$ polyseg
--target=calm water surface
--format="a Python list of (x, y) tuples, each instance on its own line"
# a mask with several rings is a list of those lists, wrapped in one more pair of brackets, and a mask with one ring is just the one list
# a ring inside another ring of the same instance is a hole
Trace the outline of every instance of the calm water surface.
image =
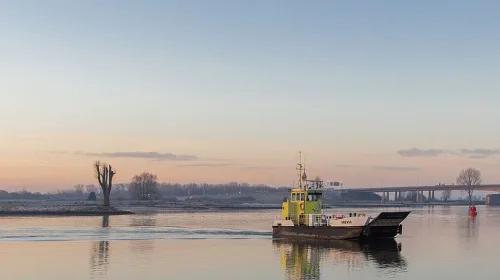
[[(346, 241), (323, 244), (300, 242), (278, 242), (272, 240), (270, 227), (279, 210), (232, 212), (149, 213), (130, 216), (90, 217), (0, 217), (0, 267), (1, 279), (111, 279), (307, 279), (497, 279), (500, 256), (500, 208), (488, 207), (478, 207), (479, 216), (474, 219), (467, 217), (467, 207), (437, 207), (410, 208), (413, 212), (403, 223), (403, 235), (397, 237), (395, 242), (385, 242), (381, 244), (361, 244)], [(396, 209), (342, 209), (341, 212), (356, 212), (375, 213), (379, 211)]]

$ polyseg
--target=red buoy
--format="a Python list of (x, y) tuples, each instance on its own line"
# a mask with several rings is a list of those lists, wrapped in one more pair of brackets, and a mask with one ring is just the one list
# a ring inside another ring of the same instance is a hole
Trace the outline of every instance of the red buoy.
[(473, 217), (477, 216), (477, 213), (475, 205), (472, 205), (469, 209), (469, 215)]

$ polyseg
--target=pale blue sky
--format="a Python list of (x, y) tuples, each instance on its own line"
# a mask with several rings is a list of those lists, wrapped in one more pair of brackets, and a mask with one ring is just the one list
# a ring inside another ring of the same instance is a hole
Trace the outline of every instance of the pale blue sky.
[[(0, 126), (3, 134), (14, 140), (21, 136), (95, 134), (109, 132), (119, 138), (143, 134), (145, 142), (170, 138), (214, 141), (255, 141), (314, 151), (353, 153), (394, 154), (400, 149), (449, 149), (500, 148), (498, 122), (500, 118), (500, 1), (187, 1), (0, 1)], [(0, 152), (14, 154), (14, 150), (52, 151), (58, 148), (47, 144), (33, 144), (28, 147), (0, 146)], [(85, 147), (85, 139), (80, 139), (66, 149), (77, 151)], [(102, 144), (98, 152), (115, 152), (113, 144)], [(105, 118), (109, 126), (94, 127)], [(385, 165), (399, 165), (396, 158)], [(179, 153), (166, 147), (161, 152)], [(231, 159), (231, 153), (219, 153)], [(130, 152), (139, 148), (130, 146)], [(258, 147), (240, 147), (252, 150)]]

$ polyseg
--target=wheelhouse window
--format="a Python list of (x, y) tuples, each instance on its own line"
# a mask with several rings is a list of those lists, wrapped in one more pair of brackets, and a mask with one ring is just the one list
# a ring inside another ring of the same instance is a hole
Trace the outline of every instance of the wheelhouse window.
[(310, 201), (319, 201), (321, 200), (322, 194), (320, 193), (308, 193), (307, 200)]
[(291, 201), (304, 201), (305, 199), (305, 194), (303, 193), (292, 193), (291, 197)]

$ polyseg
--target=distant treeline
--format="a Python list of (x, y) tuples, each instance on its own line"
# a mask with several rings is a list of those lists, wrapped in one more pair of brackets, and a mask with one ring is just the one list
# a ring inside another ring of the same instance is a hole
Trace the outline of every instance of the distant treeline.
[(48, 194), (43, 194), (39, 192), (31, 192), (24, 190), (12, 192), (8, 192), (4, 190), (0, 190), (0, 199), (41, 199), (45, 198)]
[(31, 192), (24, 189), (22, 190), (9, 192), (4, 190), (0, 190), (0, 199), (78, 199), (83, 198), (85, 194), (83, 192), (79, 192), (72, 189), (68, 190), (60, 190), (53, 192), (42, 193), (40, 192)]
[(163, 196), (185, 196), (194, 195), (198, 196), (201, 195), (236, 194), (243, 193), (248, 194), (257, 193), (274, 192), (287, 191), (290, 187), (271, 187), (263, 184), (251, 185), (247, 183), (230, 182), (226, 184), (194, 184), (162, 183), (158, 185), (158, 191)]
[[(264, 193), (287, 191), (290, 187), (272, 187), (262, 184), (251, 185), (247, 183), (232, 182), (224, 184), (205, 184), (207, 183), (198, 184), (194, 183), (184, 184), (166, 182), (155, 185), (155, 193), (160, 197), (200, 196), (207, 195), (224, 195)], [(37, 192), (30, 192), (25, 189), (20, 191), (8, 192), (4, 190), (0, 190), (0, 199), (86, 199), (92, 191), (99, 197), (101, 190), (97, 185), (82, 185), (80, 184), (68, 189), (45, 193)], [(111, 200), (118, 200), (131, 199), (131, 184), (115, 184), (111, 191)]]
[(156, 199), (178, 197), (186, 197), (190, 196), (197, 197), (207, 195), (229, 195), (244, 194), (265, 193), (286, 191), (290, 188), (286, 187), (272, 187), (261, 184), (252, 185), (245, 183), (232, 182), (225, 184), (205, 184), (207, 183), (198, 184), (194, 183), (184, 184), (164, 182), (165, 183), (158, 183), (150, 187), (145, 191), (146, 197), (143, 196), (137, 196), (137, 192), (132, 189), (137, 186), (132, 183), (128, 184), (119, 184), (113, 187), (111, 194), (112, 199), (122, 200), (131, 199), (148, 199), (147, 197), (156, 198)]

